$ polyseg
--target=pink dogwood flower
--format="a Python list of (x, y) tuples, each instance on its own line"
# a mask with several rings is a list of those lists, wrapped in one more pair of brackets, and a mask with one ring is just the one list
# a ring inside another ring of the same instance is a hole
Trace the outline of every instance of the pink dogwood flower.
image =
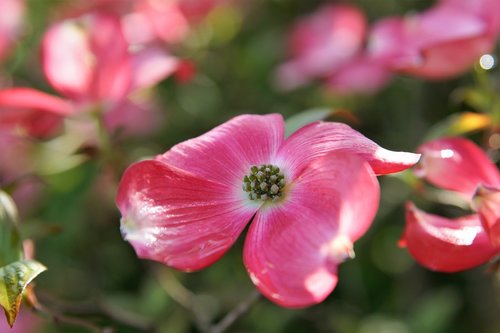
[(366, 20), (362, 11), (353, 5), (326, 5), (312, 14), (300, 20), (292, 29), (289, 39), (289, 46), (291, 59), (279, 67), (276, 74), (278, 86), (283, 89), (293, 89), (308, 83), (314, 79), (319, 79), (325, 82), (327, 87), (339, 94), (362, 93), (374, 93), (386, 84), (391, 77), (391, 73), (379, 59), (371, 56), (364, 48), (367, 26)]
[(421, 264), (431, 269), (446, 272), (455, 272), (475, 267), (484, 263), (500, 253), (500, 173), (483, 151), (472, 142), (462, 138), (443, 138), (426, 143), (419, 147), (418, 151), (423, 154), (417, 173), (435, 186), (455, 192), (470, 202), (472, 207), (477, 213), (458, 218), (451, 219), (419, 211), (413, 204), (407, 204), (406, 223), (404, 241), (411, 255)]
[(456, 76), (468, 70), (479, 57), (493, 49), (498, 31), (497, 22), (500, 11), (499, 2), (495, 0), (464, 1), (460, 0), (443, 1), (426, 11), (401, 17), (386, 18), (376, 23), (370, 33), (368, 50), (373, 57), (381, 59), (392, 70), (429, 79), (444, 79)]
[(351, 5), (329, 5), (320, 8), (315, 12), (298, 21), (293, 27), (290, 33), (288, 43), (291, 59), (278, 68), (277, 77), (279, 83), (283, 88), (292, 89), (307, 83), (311, 80), (326, 77), (332, 73), (357, 53), (363, 44), (366, 28), (366, 23), (364, 15), (358, 8)]
[(149, 131), (157, 125), (159, 115), (155, 114), (152, 100), (143, 97), (140, 93), (174, 72), (177, 66), (177, 59), (158, 47), (148, 46), (134, 51), (124, 38), (119, 18), (113, 15), (95, 13), (64, 20), (52, 25), (45, 34), (42, 43), (42, 59), (43, 69), (48, 81), (65, 99), (27, 88), (13, 88), (4, 90), (0, 99), (0, 118), (8, 117), (13, 121), (36, 121), (39, 127), (46, 131), (53, 129), (60, 125), (65, 117), (86, 112), (96, 112), (102, 115), (104, 124), (111, 133), (119, 129), (126, 134), (142, 134)]
[(322, 302), (337, 285), (337, 266), (353, 254), (353, 243), (363, 235), (369, 227), (378, 208), (379, 188), (375, 175), (397, 172), (412, 166), (420, 157), (416, 154), (386, 150), (346, 125), (338, 123), (316, 122), (302, 127), (285, 140), (283, 118), (278, 113), (264, 116), (254, 115), (238, 116), (198, 137), (176, 145), (164, 154), (131, 165), (125, 172), (120, 183), (116, 200), (122, 215), (121, 228), (124, 237), (134, 248), (139, 257), (158, 261), (177, 269), (185, 271), (199, 270), (215, 262), (231, 247), (247, 225), (251, 222), (245, 241), (243, 259), (252, 281), (263, 294), (275, 303), (287, 307), (303, 307)]

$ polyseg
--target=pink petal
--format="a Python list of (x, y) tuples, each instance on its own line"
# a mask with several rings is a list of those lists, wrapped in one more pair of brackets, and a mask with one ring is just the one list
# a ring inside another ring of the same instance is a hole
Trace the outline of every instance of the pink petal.
[(163, 155), (156, 157), (159, 160), (207, 179), (231, 186), (241, 187), (243, 179), (253, 165), (266, 164), (273, 160), (274, 155), (284, 140), (284, 124), (282, 116), (278, 114), (262, 115), (244, 115), (236, 117), (204, 134), (198, 137), (176, 145)]
[(340, 153), (333, 153), (312, 161), (295, 181), (289, 185), (282, 202), (263, 206), (257, 213), (246, 238), (244, 250), (244, 261), (252, 281), (266, 297), (280, 305), (287, 307), (303, 307), (319, 303), (325, 299), (335, 287), (337, 282), (337, 266), (346, 259), (353, 256), (352, 243), (365, 233), (372, 221), (378, 208), (379, 190), (377, 181), (369, 165), (357, 156)]
[(50, 84), (62, 94), (73, 99), (81, 99), (86, 94), (90, 87), (94, 60), (90, 50), (90, 42), (87, 37), (84, 30), (74, 20), (68, 20), (51, 26), (45, 34), (42, 43), (42, 64), (45, 75)]
[(473, 12), (464, 10), (445, 3), (441, 3), (419, 14), (400, 18), (391, 18), (385, 19), (376, 24), (372, 30), (370, 37), (370, 53), (378, 58), (383, 60), (394, 70), (431, 79), (443, 79), (455, 76), (465, 71), (483, 54), (492, 49), (494, 42), (494, 35), (487, 19)]
[(385, 64), (387, 67), (398, 69), (402, 67), (406, 67), (412, 65), (416, 66), (421, 65), (423, 60), (419, 49), (416, 44), (416, 41), (408, 36), (407, 28), (409, 20), (402, 17), (389, 17), (377, 21), (370, 30), (369, 41), (367, 49), (370, 56)]
[(292, 58), (278, 69), (277, 78), (279, 85), (285, 89), (291, 89), (306, 83), (312, 79), (328, 75), (357, 53), (362, 46), (366, 28), (366, 23), (363, 13), (355, 6), (343, 4), (344, 5), (328, 5), (321, 8), (314, 13), (300, 20), (292, 29), (289, 39), (289, 47)]
[(332, 89), (337, 93), (344, 94), (355, 94), (357, 93), (372, 94), (379, 90), (389, 81), (391, 74), (388, 69), (384, 66), (382, 62), (370, 58), (365, 55), (360, 55), (346, 63), (329, 77), (327, 83), (328, 87)]
[(491, 187), (480, 185), (476, 192), (472, 205), (473, 207), (478, 213), (481, 218), (481, 221), (486, 232), (489, 236), (491, 242), (495, 247), (500, 248), (500, 187)]
[(178, 67), (178, 59), (168, 54), (164, 49), (157, 47), (149, 46), (133, 54), (133, 86), (132, 90), (150, 87), (165, 79), (176, 71)]
[(103, 100), (119, 100), (125, 97), (130, 91), (132, 83), (132, 60), (129, 51), (129, 47), (122, 30), (120, 21), (118, 17), (109, 15), (97, 14), (87, 17), (83, 17), (92, 47), (92, 54), (96, 61), (94, 69), (91, 90), (91, 95), (94, 99)]
[(129, 92), (131, 81), (131, 66), (127, 43), (122, 32), (119, 19), (115, 16), (100, 14), (89, 14), (73, 19), (69, 19), (52, 25), (45, 35), (42, 44), (43, 66), (46, 77), (53, 86), (63, 94), (75, 100), (86, 100), (97, 101), (114, 100), (122, 98)]
[(499, 26), (500, 22), (500, 2), (496, 0), (479, 0), (475, 1), (465, 0), (440, 0), (444, 7), (453, 7), (466, 13), (472, 14), (482, 19), (486, 22), (488, 26), (491, 31), (498, 31)]
[[(187, 35), (189, 31), (189, 25), (186, 18), (175, 1), (167, 1), (145, 0), (143, 1), (137, 1), (132, 15), (128, 17), (125, 23), (125, 29), (128, 39), (134, 42), (143, 43), (151, 42), (155, 39), (160, 39), (168, 43), (177, 43), (183, 40)], [(133, 31), (139, 29), (144, 34), (139, 34)]]
[(495, 186), (500, 186), (500, 175), (496, 167), (482, 150), (472, 142), (462, 138), (442, 138), (421, 145), (418, 150), (422, 155), (421, 162), (416, 170), (417, 174), (438, 187), (459, 192), (468, 197), (472, 197), (478, 185), (481, 184)]
[(61, 122), (64, 116), (69, 115), (75, 112), (74, 107), (67, 101), (57, 97), (29, 88), (13, 88), (0, 91), (0, 128), (12, 130), (19, 128), (25, 131), (30, 135), (36, 137), (46, 137), (52, 135)]
[(486, 22), (479, 16), (467, 11), (462, 10), (453, 6), (448, 5), (444, 3), (440, 3), (426, 11), (421, 13), (415, 17), (408, 17), (407, 28), (411, 36), (417, 38), (417, 42), (421, 45), (429, 45), (456, 40), (476, 37), (485, 34), (488, 28)]
[(422, 265), (433, 270), (445, 272), (457, 272), (478, 266), (490, 260), (498, 251), (490, 244), (488, 236), (482, 226), (478, 215), (471, 215), (454, 219), (450, 219), (426, 213), (417, 209), (411, 202), (407, 207), (404, 239), (411, 255)]
[(245, 201), (238, 192), (222, 184), (192, 174), (158, 161), (148, 160), (131, 165), (125, 172), (118, 188), (117, 203), (122, 215), (121, 227), (124, 238), (131, 243), (139, 257), (155, 260), (175, 268), (187, 271), (197, 270), (206, 267), (220, 258), (236, 240), (257, 209), (257, 206), (251, 207), (245, 205)]
[(303, 127), (292, 134), (280, 149), (277, 158), (282, 165), (286, 165), (290, 176), (293, 180), (309, 163), (315, 159), (331, 152), (341, 151), (355, 154), (368, 161), (376, 174), (385, 174), (397, 172), (407, 169), (416, 163), (419, 158), (418, 154), (403, 152), (396, 152), (384, 149), (358, 132), (346, 125), (341, 123), (323, 122), (316, 122)]

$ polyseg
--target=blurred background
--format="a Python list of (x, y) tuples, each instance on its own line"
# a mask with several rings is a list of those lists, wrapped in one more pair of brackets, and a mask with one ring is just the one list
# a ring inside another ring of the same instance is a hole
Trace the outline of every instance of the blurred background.
[[(25, 245), (26, 257), (34, 258), (49, 268), (34, 281), (39, 308), (34, 312), (26, 302), (23, 306), (12, 331), (0, 317), (0, 333), (71, 332), (207, 332), (232, 309), (254, 297), (254, 289), (242, 262), (243, 237), (219, 262), (199, 272), (181, 273), (154, 262), (138, 259), (131, 246), (120, 237), (120, 216), (114, 202), (118, 181), (129, 163), (165, 152), (175, 144), (201, 134), (235, 116), (246, 113), (281, 113), (293, 125), (321, 119), (345, 122), (387, 149), (411, 151), (428, 139), (455, 134), (473, 139), (487, 151), (495, 163), (498, 159), (500, 110), (497, 36), (500, 18), (493, 17), (499, 1), (477, 0), (478, 8), (433, 11), (436, 6), (468, 6), (467, 1), (398, 0), (304, 1), (280, 0), (66, 0), (0, 0), (0, 187), (14, 198), (19, 214), (18, 228)], [(251, 305), (226, 332), (453, 333), (477, 332), (494, 333), (500, 330), (500, 276), (494, 263), (456, 274), (435, 273), (417, 264), (404, 248), (397, 247), (405, 226), (404, 203), (411, 200), (424, 210), (451, 217), (466, 214), (464, 209), (409, 172), (379, 178), (382, 193), (379, 212), (371, 230), (355, 245), (356, 258), (340, 266), (338, 287), (322, 304), (296, 311), (280, 307), (262, 298)], [(381, 23), (389, 17), (406, 19), (407, 38), (400, 27), (388, 37)], [(423, 61), (433, 62), (424, 70), (414, 69)]]

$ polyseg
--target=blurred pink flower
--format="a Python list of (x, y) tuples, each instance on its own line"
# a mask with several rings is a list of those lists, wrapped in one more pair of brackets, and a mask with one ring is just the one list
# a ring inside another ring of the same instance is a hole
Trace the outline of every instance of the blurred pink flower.
[(24, 0), (0, 0), (0, 61), (6, 57), (9, 51), (11, 46), (20, 35), (24, 19), (25, 5)]
[(147, 44), (162, 41), (168, 43), (178, 43), (183, 41), (187, 36), (192, 26), (205, 17), (218, 5), (223, 2), (227, 2), (227, 0), (142, 0), (138, 1), (132, 0), (95, 0), (90, 2), (82, 0), (75, 0), (68, 6), (63, 8), (63, 17), (70, 17), (80, 16), (90, 12), (102, 12), (111, 13), (120, 16), (122, 26), (126, 40), (132, 44)]
[(253, 282), (262, 293), (271, 300), (285, 307), (303, 307), (321, 302), (331, 293), (337, 282), (337, 266), (353, 254), (353, 243), (363, 235), (370, 226), (378, 207), (379, 189), (375, 174), (385, 174), (401, 171), (416, 163), (419, 155), (386, 150), (344, 124), (317, 122), (301, 128), (288, 138), (284, 139), (284, 121), (279, 114), (262, 116), (245, 115), (234, 118), (199, 137), (179, 144), (156, 158), (135, 163), (126, 170), (120, 183), (117, 198), (117, 204), (122, 214), (121, 227), (124, 238), (131, 243), (139, 257), (155, 260), (184, 271), (199, 270), (217, 261), (233, 244), (252, 219), (244, 247), (244, 263)]
[(468, 215), (460, 218), (450, 219), (422, 212), (412, 204), (407, 205), (406, 229), (404, 236), (404, 242), (412, 255), (418, 262), (430, 269), (447, 272), (459, 271), (475, 267), (484, 263), (500, 253), (500, 181), (500, 172), (481, 149), (471, 142), (462, 138), (445, 138), (432, 141), (420, 146), (418, 150), (422, 155), (421, 162), (417, 170), (417, 174), (423, 177), (431, 183), (441, 188), (457, 192), (472, 204), (472, 208), (476, 209), (478, 214)]
[(369, 38), (369, 53), (387, 64), (392, 70), (429, 79), (444, 79), (458, 75), (469, 69), (476, 60), (483, 54), (492, 50), (498, 30), (497, 21), (500, 12), (500, 8), (497, 0), (481, 0), (477, 1), (457, 0), (446, 0), (419, 14), (411, 14), (405, 17), (395, 17), (383, 19), (375, 24), (371, 31)]
[(363, 12), (351, 5), (326, 5), (315, 12), (298, 21), (292, 28), (288, 40), (288, 47), (291, 59), (279, 67), (277, 74), (280, 85), (290, 89), (307, 83), (311, 80), (327, 76), (356, 54), (361, 47), (365, 36), (366, 24)]
[(300, 20), (292, 29), (289, 39), (290, 60), (279, 67), (276, 74), (278, 85), (284, 89), (293, 89), (303, 85), (314, 79), (324, 79), (329, 87), (338, 93), (372, 93), (387, 83), (390, 77), (390, 72), (376, 59), (371, 59), (364, 49), (364, 45), (366, 33), (366, 20), (362, 12), (354, 5), (340, 4), (324, 6), (312, 14)]
[[(160, 47), (148, 46), (134, 51), (124, 38), (119, 17), (100, 13), (92, 13), (73, 19), (64, 20), (51, 26), (45, 34), (42, 44), (42, 60), (44, 72), (51, 85), (63, 95), (78, 104), (81, 109), (88, 109), (94, 107), (103, 109), (104, 120), (109, 130), (115, 130), (117, 125), (123, 126), (126, 131), (133, 133), (137, 130), (152, 128), (157, 122), (150, 108), (145, 108), (134, 102), (133, 96), (138, 90), (150, 87), (174, 72), (178, 61)], [(124, 122), (123, 119), (133, 119), (133, 122)]]
[(81, 112), (102, 112), (105, 124), (109, 131), (123, 130), (128, 134), (143, 134), (158, 125), (158, 116), (154, 112), (153, 103), (139, 92), (157, 83), (174, 72), (177, 66), (177, 60), (159, 47), (149, 46), (133, 50), (124, 38), (118, 16), (95, 13), (55, 23), (50, 27), (43, 38), (42, 47), (42, 62), (44, 72), (49, 82), (66, 100), (27, 88), (14, 88), (3, 91), (0, 100), (0, 118), (4, 119), (3, 123), (9, 125), (31, 122), (30, 128), (31, 134), (38, 137), (51, 131), (59, 125), (64, 117)]

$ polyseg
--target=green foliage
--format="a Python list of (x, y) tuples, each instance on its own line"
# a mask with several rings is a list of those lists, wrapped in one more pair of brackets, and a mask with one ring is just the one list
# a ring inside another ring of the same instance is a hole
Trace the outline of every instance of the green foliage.
[(2, 267), (16, 261), (20, 260), (22, 257), (22, 245), (19, 233), (17, 229), (17, 209), (12, 199), (4, 192), (0, 190), (0, 267)]
[(4, 309), (7, 320), (10, 326), (12, 327), (19, 311), (23, 293), (25, 289), (31, 282), (35, 278), (41, 273), (46, 270), (46, 267), (38, 262), (33, 260), (20, 260), (22, 261), (17, 261), (0, 268), (0, 304)]
[[(37, 205), (23, 209), (19, 224), (15, 206), (6, 194), (0, 193), (0, 301), (12, 325), (25, 287), (46, 268), (36, 261), (23, 260), (21, 236), (35, 239), (36, 258), (50, 268), (37, 283), (41, 300), (67, 316), (101, 328), (112, 327), (119, 333), (155, 332), (162, 333), (202, 332), (208, 323), (218, 322), (255, 290), (242, 262), (243, 235), (221, 260), (205, 270), (188, 274), (174, 271), (160, 264), (139, 259), (120, 235), (119, 216), (115, 203), (117, 183), (124, 169), (132, 162), (164, 152), (177, 143), (202, 134), (232, 117), (244, 113), (281, 113), (286, 119), (286, 135), (313, 121), (331, 119), (344, 121), (381, 145), (390, 149), (412, 151), (424, 140), (445, 135), (474, 135), (483, 140), (498, 115), (498, 86), (477, 84), (477, 70), (454, 80), (433, 82), (402, 76), (374, 96), (338, 96), (328, 93), (316, 83), (292, 92), (279, 91), (274, 85), (272, 76), (278, 64), (286, 58), (286, 33), (293, 21), (330, 1), (246, 0), (242, 9), (220, 8), (194, 28), (186, 43), (169, 47), (174, 55), (192, 60), (198, 70), (192, 81), (181, 84), (170, 77), (153, 90), (165, 120), (159, 130), (142, 137), (117, 140), (111, 135), (106, 151), (90, 152), (80, 148), (86, 138), (70, 134), (42, 142), (38, 154), (37, 166), (44, 186)], [(338, 286), (324, 303), (307, 309), (292, 310), (281, 308), (264, 299), (259, 300), (228, 332), (288, 333), (300, 332), (371, 333), (444, 333), (495, 332), (500, 327), (498, 293), (484, 267), (453, 275), (434, 273), (417, 265), (406, 250), (396, 246), (404, 228), (404, 202), (411, 199), (420, 206), (419, 180), (408, 172), (380, 179), (382, 195), (379, 212), (370, 231), (355, 244), (356, 259), (340, 265)], [(41, 36), (61, 6), (73, 2), (68, 0), (30, 0), (28, 27), (12, 56), (1, 69), (17, 86), (30, 86), (48, 92), (52, 91), (41, 74), (38, 48)], [(428, 7), (434, 0), (360, 0), (355, 2), (373, 19)], [(94, 329), (56, 317), (42, 322), (36, 333), (90, 332)], [(481, 75), (498, 77), (499, 68)], [(434, 203), (425, 203), (429, 208), (436, 209)]]

